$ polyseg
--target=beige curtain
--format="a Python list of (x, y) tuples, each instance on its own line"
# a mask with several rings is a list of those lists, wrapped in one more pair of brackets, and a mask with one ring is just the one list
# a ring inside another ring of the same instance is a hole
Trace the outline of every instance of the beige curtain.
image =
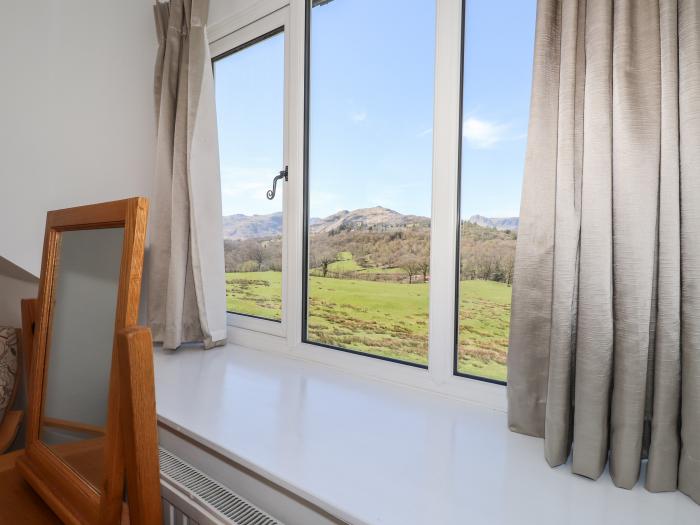
[(151, 216), (148, 295), (148, 318), (156, 341), (162, 341), (165, 348), (176, 348), (184, 342), (201, 341), (208, 347), (223, 343), (226, 338), (225, 287), (219, 163), (212, 69), (206, 32), (208, 0), (172, 0), (154, 5), (159, 48), (155, 77), (157, 128), (157, 148), (155, 190)]
[(544, 437), (545, 458), (553, 466), (565, 463), (572, 452), (572, 471), (596, 479), (608, 463), (614, 484), (628, 489), (637, 483), (643, 458), (648, 458), (645, 484), (650, 491), (681, 490), (700, 503), (700, 1), (691, 0), (540, 0), (538, 7), (532, 104), (513, 294), (508, 383), (509, 425), (513, 431)]

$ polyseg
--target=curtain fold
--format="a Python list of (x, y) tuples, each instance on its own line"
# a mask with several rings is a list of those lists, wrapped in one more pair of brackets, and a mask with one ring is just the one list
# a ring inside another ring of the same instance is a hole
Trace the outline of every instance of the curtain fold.
[(162, 342), (165, 348), (176, 348), (185, 342), (202, 341), (207, 348), (225, 343), (226, 337), (224, 259), (218, 148), (213, 77), (206, 30), (208, 0), (172, 0), (154, 5), (156, 28), (159, 44), (154, 81), (157, 125), (157, 146), (155, 186), (151, 224), (151, 246), (149, 260), (148, 318), (155, 340)]
[(615, 485), (630, 489), (639, 479), (642, 459), (648, 459), (645, 486), (652, 491), (681, 490), (700, 503), (700, 191), (700, 8), (694, 0), (539, 0), (538, 7), (531, 112), (514, 283), (508, 373), (509, 426), (514, 431), (544, 437), (545, 459), (553, 466), (565, 463), (571, 455), (573, 472), (596, 479), (608, 465)]
[(682, 443), (679, 476), (679, 487), (685, 492), (692, 495), (696, 501), (700, 502), (700, 301), (700, 200), (700, 83), (700, 4), (691, 0), (681, 0), (679, 14), (679, 79), (681, 220), (681, 349), (681, 422), (681, 439)]

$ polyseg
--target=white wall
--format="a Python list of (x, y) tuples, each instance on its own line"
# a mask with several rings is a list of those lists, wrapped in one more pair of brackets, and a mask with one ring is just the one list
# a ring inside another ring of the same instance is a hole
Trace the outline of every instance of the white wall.
[(0, 33), (0, 143), (0, 255), (33, 274), (39, 275), (46, 211), (55, 209), (140, 195), (150, 196), (154, 169), (155, 120), (153, 105), (153, 71), (157, 44), (155, 34), (151, 0), (45, 0), (3, 2), (3, 27)]

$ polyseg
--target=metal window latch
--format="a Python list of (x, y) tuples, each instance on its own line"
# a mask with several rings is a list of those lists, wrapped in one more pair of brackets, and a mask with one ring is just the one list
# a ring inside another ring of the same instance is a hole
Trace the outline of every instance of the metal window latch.
[(284, 181), (288, 181), (288, 168), (289, 167), (285, 166), (284, 170), (280, 171), (278, 175), (274, 177), (273, 181), (273, 185), (272, 189), (267, 191), (267, 199), (271, 200), (275, 198), (276, 192), (276, 187), (278, 180), (284, 178)]

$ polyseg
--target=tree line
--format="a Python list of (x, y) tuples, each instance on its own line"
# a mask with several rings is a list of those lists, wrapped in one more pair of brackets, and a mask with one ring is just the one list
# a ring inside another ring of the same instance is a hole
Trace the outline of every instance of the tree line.
[[(411, 283), (428, 281), (430, 276), (430, 226), (361, 230), (344, 229), (309, 235), (308, 263), (311, 274), (326, 277), (395, 281)], [(463, 221), (460, 231), (460, 280), (477, 279), (489, 280), (512, 284), (515, 253), (516, 233), (511, 231), (499, 231)], [(224, 241), (226, 272), (282, 271), (282, 238), (277, 236), (266, 238)], [(334, 264), (340, 260), (339, 254), (349, 252), (359, 268), (343, 271), (334, 270)], [(373, 269), (400, 269), (400, 273), (394, 272), (378, 273), (363, 271)]]

